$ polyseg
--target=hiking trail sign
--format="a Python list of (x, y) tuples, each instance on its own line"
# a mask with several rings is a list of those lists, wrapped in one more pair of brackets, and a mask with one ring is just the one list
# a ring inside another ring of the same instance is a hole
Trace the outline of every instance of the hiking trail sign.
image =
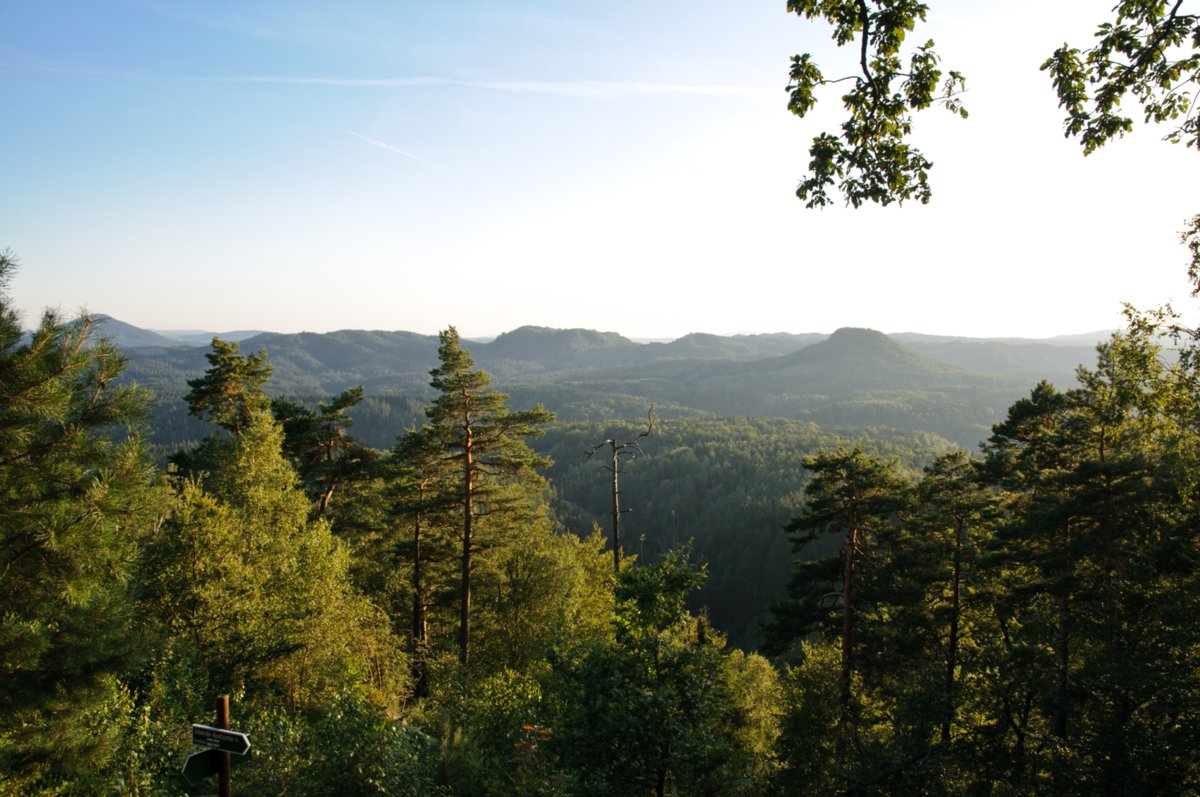
[(199, 746), (241, 756), (247, 754), (251, 747), (250, 742), (246, 734), (216, 727), (198, 724), (192, 724), (192, 735), (193, 743)]
[(229, 699), (227, 695), (219, 695), (216, 704), (217, 726), (192, 724), (192, 737), (194, 744), (208, 749), (188, 756), (181, 773), (182, 778), (194, 787), (209, 776), (216, 775), (218, 780), (218, 797), (231, 797), (232, 790), (230, 770), (233, 763), (244, 761), (251, 747), (248, 735), (229, 730)]

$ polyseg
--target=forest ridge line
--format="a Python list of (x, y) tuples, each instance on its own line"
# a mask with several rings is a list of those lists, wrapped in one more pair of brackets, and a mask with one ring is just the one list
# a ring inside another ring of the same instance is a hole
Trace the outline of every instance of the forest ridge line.
[[(715, 342), (738, 343), (752, 350), (758, 347), (775, 348), (795, 343), (803, 345), (830, 337), (834, 333), (816, 332), (743, 332), (728, 334), (693, 331), (680, 336), (630, 337), (617, 332), (578, 327), (550, 327), (533, 324), (524, 324), (496, 335), (464, 336), (463, 340), (475, 348), (491, 344), (498, 340), (517, 339), (539, 336), (543, 338), (572, 337), (593, 346), (638, 344), (664, 347), (697, 346)], [(398, 329), (347, 328), (317, 332), (306, 330), (287, 332), (264, 329), (244, 329), (219, 331), (203, 329), (168, 330), (137, 326), (104, 313), (91, 313), (91, 317), (102, 323), (101, 330), (122, 348), (151, 347), (207, 346), (213, 337), (240, 343), (261, 336), (376, 334), (427, 338), (436, 345), (437, 335)], [(1105, 329), (1041, 337), (1010, 335), (982, 336), (928, 333), (909, 331), (884, 334), (904, 343), (995, 343), (1017, 345), (1085, 346), (1090, 348), (1108, 339), (1116, 329)], [(848, 325), (837, 329), (862, 328)]]

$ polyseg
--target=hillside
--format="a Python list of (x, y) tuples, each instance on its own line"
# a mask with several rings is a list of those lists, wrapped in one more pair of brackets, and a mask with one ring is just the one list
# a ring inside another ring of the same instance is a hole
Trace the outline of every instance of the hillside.
[[(1090, 349), (1039, 342), (978, 341), (904, 336), (911, 345), (873, 330), (846, 328), (830, 334), (723, 336), (695, 333), (667, 343), (637, 343), (614, 332), (525, 326), (470, 347), (473, 358), (520, 407), (542, 402), (564, 420), (581, 421), (641, 417), (652, 404), (661, 417), (786, 417), (844, 429), (878, 427), (934, 433), (973, 449), (1007, 406), (1042, 378), (1067, 384), (1077, 363), (1091, 361)], [(274, 369), (269, 391), (313, 402), (361, 384), (370, 400), (356, 410), (360, 433), (370, 444), (385, 448), (405, 426), (421, 419), (410, 410), (428, 396), (428, 372), (436, 362), (437, 337), (402, 331), (345, 330), (328, 333), (261, 333), (241, 342), (243, 351), (266, 350)], [(204, 372), (206, 347), (170, 346), (147, 331), (109, 319), (104, 327), (130, 359), (128, 377), (155, 390), (163, 400), (156, 411), (157, 442), (168, 445), (202, 432), (191, 422), (180, 400), (186, 391), (186, 380)]]
[[(629, 550), (651, 559), (691, 539), (696, 560), (711, 563), (710, 579), (696, 600), (709, 606), (712, 620), (738, 644), (755, 644), (758, 621), (783, 588), (791, 555), (780, 529), (799, 508), (804, 455), (851, 440), (917, 469), (934, 453), (958, 446), (973, 451), (1010, 405), (1043, 377), (1069, 384), (1076, 363), (1090, 359), (1081, 348), (1040, 343), (922, 339), (905, 342), (870, 329), (842, 328), (831, 334), (721, 336), (697, 333), (667, 343), (638, 343), (613, 332), (526, 326), (468, 347), (478, 366), (489, 372), (516, 409), (543, 403), (559, 420), (535, 446), (553, 458), (554, 505), (563, 527), (582, 535), (607, 519), (609, 488), (598, 463), (582, 456), (588, 446), (610, 434), (632, 433), (651, 408), (658, 421), (655, 434), (644, 443), (648, 457), (631, 463), (623, 485)], [(242, 351), (266, 350), (274, 369), (267, 391), (313, 404), (361, 383), (367, 396), (352, 412), (354, 436), (375, 448), (388, 449), (404, 429), (424, 422), (430, 369), (437, 365), (437, 337), (407, 332), (344, 330), (330, 333), (259, 334), (242, 341)], [(154, 341), (156, 345), (128, 347), (129, 376), (160, 395), (152, 421), (155, 442), (167, 448), (204, 436), (209, 428), (186, 414), (186, 381), (205, 371), (207, 347), (167, 346), (127, 325), (111, 324), (118, 341)]]

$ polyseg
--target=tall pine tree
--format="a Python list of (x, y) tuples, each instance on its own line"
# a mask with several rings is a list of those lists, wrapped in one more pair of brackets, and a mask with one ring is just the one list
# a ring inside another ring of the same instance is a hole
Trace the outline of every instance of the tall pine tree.
[(851, 450), (823, 451), (804, 460), (813, 477), (805, 487), (806, 503), (801, 514), (787, 526), (796, 553), (812, 556), (810, 546), (837, 547), (826, 555), (798, 560), (788, 586), (788, 597), (772, 607), (773, 619), (765, 628), (769, 648), (780, 653), (811, 633), (820, 632), (838, 640), (840, 648), (839, 702), (843, 729), (852, 729), (856, 720), (857, 708), (851, 685), (860, 666), (860, 646), (865, 614), (873, 605), (873, 569), (879, 557), (879, 545), (893, 514), (902, 505), (906, 485), (893, 466), (856, 448)]
[(475, 556), (480, 547), (495, 544), (505, 531), (515, 534), (514, 523), (518, 525), (534, 512), (545, 483), (536, 469), (549, 467), (550, 461), (530, 450), (524, 439), (542, 433), (542, 427), (555, 418), (539, 404), (529, 411), (509, 412), (506, 395), (490, 389), (490, 376), (475, 367), (454, 326), (439, 334), (439, 367), (431, 371), (431, 386), (439, 393), (427, 411), (429, 426), (441, 459), (456, 462), (453, 492), (461, 523), (461, 552), (459, 574), (459, 660), (464, 669), (470, 664), (472, 609), (472, 585), (476, 565)]
[(68, 324), (49, 311), (29, 338), (24, 340), (19, 318), (5, 290), (17, 266), (12, 256), (0, 253), (0, 792), (30, 793), (35, 782), (67, 781), (102, 766), (112, 748), (111, 730), (98, 721), (97, 708), (111, 701), (119, 687), (116, 680), (139, 650), (131, 590), (140, 541), (154, 526), (161, 504), (139, 434), (149, 398), (140, 388), (116, 385), (125, 361), (107, 340), (96, 338), (96, 322), (86, 316)]

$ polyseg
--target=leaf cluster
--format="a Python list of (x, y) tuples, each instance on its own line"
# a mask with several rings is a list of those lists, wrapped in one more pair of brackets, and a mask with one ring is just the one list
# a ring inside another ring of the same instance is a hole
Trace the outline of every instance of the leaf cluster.
[(1049, 73), (1063, 109), (1067, 112), (1064, 136), (1080, 138), (1086, 155), (1133, 129), (1133, 119), (1123, 105), (1127, 97), (1140, 107), (1144, 123), (1175, 123), (1165, 140), (1200, 149), (1200, 118), (1197, 114), (1197, 94), (1200, 90), (1200, 15), (1180, 13), (1186, 0), (1123, 0), (1114, 7), (1115, 21), (1102, 23), (1095, 34), (1096, 43), (1085, 51), (1065, 44), (1040, 66)]
[(940, 103), (959, 116), (968, 117), (959, 97), (965, 89), (965, 77), (953, 70), (944, 77), (932, 39), (917, 47), (905, 63), (900, 54), (906, 35), (926, 16), (927, 5), (909, 0), (894, 2), (869, 2), (865, 0), (789, 0), (788, 10), (808, 19), (823, 19), (833, 26), (833, 37), (839, 46), (859, 42), (859, 74), (833, 79), (826, 78), (807, 52), (791, 59), (788, 108), (798, 116), (805, 117), (817, 103), (817, 88), (830, 84), (852, 80), (852, 89), (842, 96), (843, 106), (849, 113), (839, 136), (824, 132), (815, 137), (810, 148), (810, 174), (800, 183), (796, 193), (810, 208), (830, 204), (830, 190), (834, 187), (844, 195), (847, 203), (857, 208), (867, 201), (885, 205), (914, 198), (926, 204), (931, 195), (927, 176), (932, 163), (906, 140), (912, 131), (912, 113)]

